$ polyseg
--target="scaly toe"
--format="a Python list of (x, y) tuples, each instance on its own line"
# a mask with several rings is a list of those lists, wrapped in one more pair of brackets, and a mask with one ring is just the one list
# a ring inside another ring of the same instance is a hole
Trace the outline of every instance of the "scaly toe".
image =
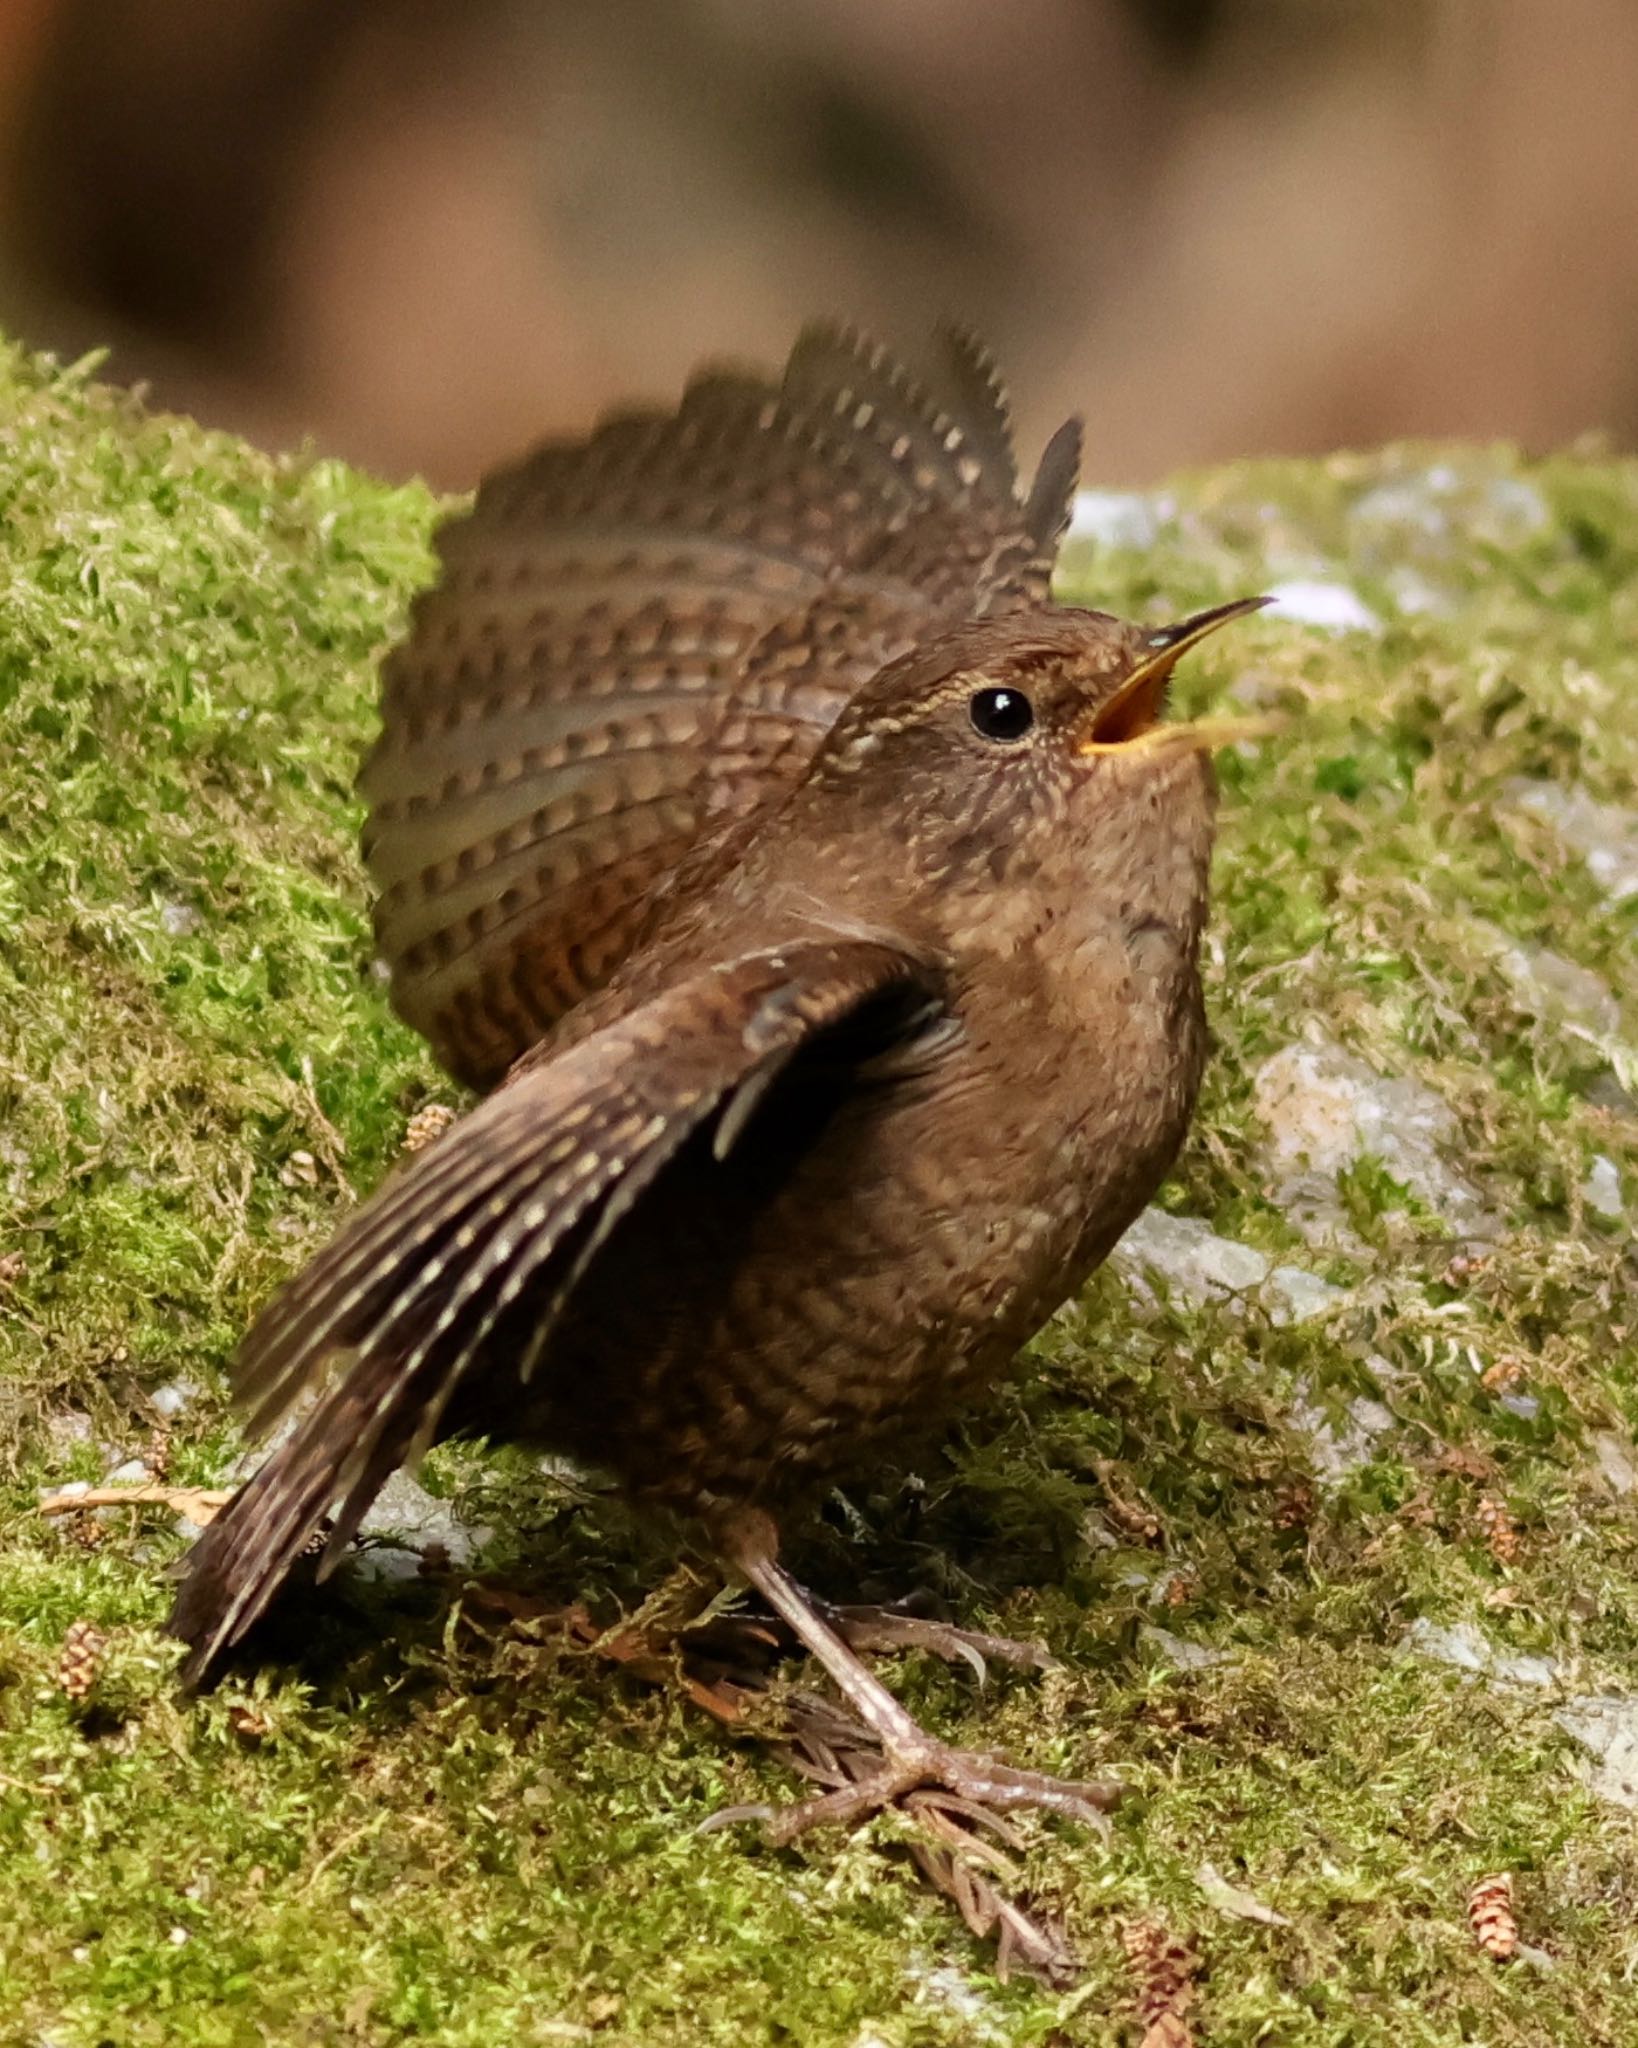
[(829, 1610), (828, 1617), (852, 1649), (865, 1653), (920, 1648), (951, 1662), (967, 1662), (983, 1685), (989, 1662), (1047, 1672), (1061, 1668), (1044, 1645), (962, 1628), (950, 1623), (894, 1607), (849, 1605)]
[(1124, 1788), (1110, 1781), (1073, 1781), (1011, 1767), (981, 1753), (963, 1752), (929, 1738), (888, 1755), (881, 1768), (857, 1780), (774, 1813), (764, 1821), (767, 1840), (783, 1847), (817, 1826), (853, 1824), (894, 1804), (913, 1791), (945, 1792), (977, 1814), (1035, 1809), (1105, 1828), (1107, 1812), (1118, 1802)]

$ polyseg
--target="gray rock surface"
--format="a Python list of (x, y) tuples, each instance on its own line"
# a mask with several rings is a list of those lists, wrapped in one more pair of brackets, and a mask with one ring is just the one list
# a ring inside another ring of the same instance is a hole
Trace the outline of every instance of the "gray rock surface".
[(1138, 1291), (1153, 1297), (1147, 1275), (1158, 1274), (1171, 1290), (1194, 1302), (1254, 1295), (1277, 1325), (1298, 1322), (1323, 1313), (1348, 1298), (1345, 1291), (1302, 1267), (1274, 1263), (1266, 1254), (1246, 1244), (1218, 1235), (1201, 1219), (1175, 1216), (1152, 1206), (1128, 1230), (1113, 1256)]
[(402, 1468), (389, 1477), (360, 1525), (360, 1537), (384, 1538), (400, 1548), (372, 1548), (358, 1561), (368, 1576), (407, 1577), (417, 1573), (421, 1554), (432, 1548), (441, 1549), (452, 1564), (471, 1565), (494, 1534), (488, 1527), (459, 1521), (448, 1503), (433, 1496)]
[(1581, 856), (1593, 880), (1617, 904), (1638, 894), (1638, 814), (1594, 799), (1583, 786), (1520, 777), (1507, 783), (1502, 796), (1509, 807), (1548, 825), (1569, 849)]
[(1440, 462), (1383, 480), (1358, 497), (1349, 511), (1350, 533), (1356, 549), (1368, 557), (1468, 553), (1477, 542), (1505, 548), (1530, 540), (1552, 525), (1552, 511), (1541, 492), (1526, 480)]
[(1591, 1439), (1600, 1475), (1613, 1494), (1620, 1496), (1631, 1495), (1638, 1487), (1638, 1455), (1632, 1442), (1612, 1432), (1598, 1432)]
[(1625, 1202), (1621, 1174), (1614, 1161), (1605, 1154), (1597, 1154), (1594, 1158), (1581, 1191), (1586, 1204), (1597, 1214), (1609, 1221), (1619, 1221), (1625, 1214)]
[(1256, 1076), (1255, 1106), (1268, 1131), (1263, 1154), (1282, 1209), (1312, 1243), (1354, 1243), (1338, 1193), (1336, 1176), (1368, 1155), (1461, 1235), (1479, 1240), (1494, 1237), (1498, 1226), (1475, 1185), (1450, 1162), (1461, 1143), (1456, 1118), (1444, 1100), (1417, 1080), (1385, 1077), (1316, 1030), (1312, 1038), (1284, 1048), (1265, 1061)]
[(1593, 971), (1545, 947), (1516, 942), (1492, 926), (1474, 926), (1474, 937), (1491, 955), (1493, 963), (1527, 1014), (1546, 1022), (1567, 1025), (1597, 1039), (1615, 1036), (1622, 1024), (1621, 1004), (1607, 983)]
[(1351, 1400), (1340, 1418), (1334, 1421), (1324, 1408), (1305, 1396), (1293, 1407), (1289, 1418), (1292, 1428), (1307, 1441), (1316, 1476), (1324, 1483), (1336, 1484), (1372, 1461), (1378, 1440), (1394, 1427), (1395, 1416), (1384, 1404), (1364, 1394)]
[(1405, 1647), (1414, 1654), (1478, 1676), (1487, 1677), (1502, 1687), (1544, 1688), (1556, 1684), (1563, 1675), (1558, 1664), (1550, 1658), (1501, 1651), (1473, 1624), (1464, 1622), (1444, 1627), (1423, 1617), (1412, 1623), (1404, 1638)]
[(1180, 1671), (1203, 1671), (1231, 1661), (1227, 1653), (1209, 1646), (1189, 1642), (1158, 1626), (1146, 1623), (1138, 1631), (1138, 1640)]
[(1577, 1696), (1557, 1711), (1553, 1719), (1589, 1753), (1581, 1766), (1582, 1779), (1596, 1798), (1638, 1812), (1638, 1699), (1605, 1694)]

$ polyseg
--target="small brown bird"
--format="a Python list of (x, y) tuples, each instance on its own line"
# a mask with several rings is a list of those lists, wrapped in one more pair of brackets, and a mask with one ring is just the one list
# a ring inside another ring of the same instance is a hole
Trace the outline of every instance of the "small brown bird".
[(676, 413), (623, 416), (493, 478), (441, 537), (442, 576), (384, 671), (384, 729), (362, 773), (379, 935), (397, 1006), (459, 1078), (494, 1092), (389, 1180), (253, 1326), (236, 1379), (255, 1431), (304, 1419), (199, 1542), (173, 1618), (196, 1678), (257, 1619), (328, 1514), (333, 1566), (390, 1471), (458, 1432), (550, 1446), (613, 1474), (632, 1497), (690, 1517), (821, 1661), (883, 1748), (878, 1777), (792, 1808), (775, 1833), (860, 1814), (923, 1783), (991, 1804), (1091, 1815), (1113, 1795), (954, 1751), (923, 1733), (778, 1562), (775, 1517), (990, 1384), (1017, 1348), (1104, 1257), (1153, 1194), (1186, 1133), (1206, 1048), (1197, 948), (1207, 904), (1216, 727), (1160, 721), (1178, 656), (1256, 598), (1153, 629), (1047, 600), (1079, 459), (1076, 422), (1058, 432), (1021, 500), (1001, 388), (971, 341), (946, 332), (920, 380), (853, 335), (823, 326), (802, 335), (779, 381), (713, 373), (692, 384)]

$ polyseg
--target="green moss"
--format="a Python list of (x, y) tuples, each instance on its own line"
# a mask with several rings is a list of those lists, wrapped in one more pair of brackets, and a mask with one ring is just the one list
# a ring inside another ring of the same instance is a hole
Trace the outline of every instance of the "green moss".
[[(220, 1402), (222, 1364), (253, 1308), (376, 1177), (438, 1077), (371, 977), (350, 776), (372, 722), (373, 664), (426, 568), (434, 502), (308, 458), (275, 462), (18, 353), (0, 353), (0, 1015), (0, 1631), (0, 2007), (18, 2041), (154, 2043), (1108, 2041), (1129, 2011), (1119, 1920), (1152, 1909), (1201, 1952), (1200, 2038), (1218, 2044), (1630, 2042), (1634, 1818), (1589, 1794), (1553, 1710), (1563, 1693), (1638, 1690), (1638, 1510), (1599, 1470), (1593, 1439), (1638, 1425), (1638, 1329), (1628, 1228), (1597, 1216), (1580, 1192), (1595, 1154), (1614, 1159), (1638, 1208), (1638, 1123), (1617, 1076), (1637, 1040), (1634, 921), (1546, 826), (1507, 807), (1513, 777), (1547, 777), (1632, 807), (1638, 749), (1638, 465), (1567, 457), (1526, 467), (1504, 451), (1408, 452), (1231, 470), (1184, 484), (1153, 548), (1068, 562), (1074, 595), (1170, 614), (1298, 574), (1346, 579), (1386, 623), (1338, 637), (1262, 619), (1199, 661), (1184, 687), (1191, 709), (1236, 696), (1289, 715), (1284, 736), (1229, 753), (1211, 975), (1218, 1058), (1167, 1205), (1350, 1288), (1329, 1316), (1280, 1328), (1255, 1306), (1141, 1305), (1106, 1271), (1032, 1348), (1028, 1369), (909, 1485), (884, 1476), (855, 1490), (863, 1537), (815, 1525), (800, 1560), (823, 1586), (930, 1584), (973, 1622), (1046, 1635), (1068, 1668), (1051, 1681), (906, 1666), (903, 1690), (946, 1733), (1053, 1768), (1119, 1768), (1135, 1791), (1106, 1848), (1073, 1830), (1032, 1824), (1024, 1861), (1032, 1895), (1064, 1916), (1088, 1966), (1073, 1994), (1009, 1984), (892, 1851), (893, 1826), (783, 1854), (693, 1827), (720, 1805), (785, 1789), (762, 1755), (561, 1643), (512, 1637), (438, 1580), (358, 1584), (294, 1619), (289, 1656), (195, 1704), (176, 1698), (160, 1622), (180, 1537), (155, 1512), (114, 1516), (94, 1551), (35, 1513), (36, 1492), (143, 1450), (167, 1382), (203, 1388), (168, 1431), (173, 1477), (209, 1484), (238, 1449)], [(1505, 1230), (1488, 1263), (1453, 1268), (1449, 1227), (1368, 1157), (1342, 1190), (1357, 1243), (1324, 1259), (1304, 1246), (1260, 1151), (1255, 1066), (1313, 1023), (1375, 1065), (1438, 1089), (1460, 1117), (1461, 1160)], [(670, 1563), (663, 1537), (545, 1480), (520, 1456), (442, 1455), (428, 1483), (498, 1531), (490, 1569), (606, 1614), (637, 1603)], [(1614, 1041), (1528, 1015), (1481, 927), (1591, 968), (1627, 1005)], [(1501, 1654), (1558, 1659), (1561, 1684), (1502, 1686), (1409, 1653), (1413, 1622), (1481, 1629)], [(1495, 1867), (1516, 1872), (1523, 1934), (1552, 1966), (1485, 1962), (1463, 1918), (1468, 1887)], [(81, 1617), (110, 1633), (105, 1671), (83, 1707), (54, 1684), (64, 1631)], [(1279, 1928), (1222, 1917), (1197, 1882), (1206, 1861), (1287, 1916)], [(1380, 495), (1439, 460), (1444, 522), (1396, 519)], [(1497, 1562), (1479, 1509), (1491, 1497), (1517, 1524), (1517, 1561)], [(1318, 1422), (1352, 1453), (1316, 1476)], [(1409, 573), (1444, 609), (1398, 610)], [(1143, 1503), (1161, 1534), (1137, 1536), (1119, 1501)], [(1220, 1658), (1179, 1668), (1168, 1635)], [(1361, 1436), (1359, 1402), (1392, 1412)]]

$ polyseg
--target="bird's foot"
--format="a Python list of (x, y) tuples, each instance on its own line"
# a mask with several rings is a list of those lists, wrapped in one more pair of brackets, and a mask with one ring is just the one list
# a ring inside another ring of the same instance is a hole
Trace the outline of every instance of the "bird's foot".
[(963, 1662), (971, 1666), (980, 1685), (985, 1682), (989, 1662), (1046, 1672), (1062, 1668), (1043, 1645), (964, 1628), (916, 1611), (909, 1603), (889, 1606), (852, 1605), (819, 1606), (819, 1611), (852, 1650), (867, 1653), (921, 1648), (951, 1663)]
[(1000, 1813), (1036, 1809), (1105, 1828), (1105, 1815), (1118, 1802), (1122, 1788), (1110, 1780), (1070, 1780), (1010, 1766), (985, 1753), (959, 1750), (916, 1728), (912, 1737), (896, 1736), (884, 1743), (881, 1766), (858, 1778), (783, 1808), (742, 1809), (736, 1817), (762, 1819), (769, 1842), (782, 1847), (814, 1828), (832, 1825), (849, 1826), (902, 1801), (938, 1805), (981, 1823)]
[(1098, 1825), (1120, 1796), (1120, 1787), (1107, 1782), (1066, 1780), (1004, 1764), (991, 1756), (954, 1749), (927, 1733), (860, 1660), (855, 1647), (839, 1632), (836, 1615), (823, 1611), (778, 1563), (772, 1526), (764, 1517), (748, 1514), (727, 1535), (725, 1546), (740, 1570), (831, 1677), (854, 1721), (812, 1701), (798, 1719), (790, 1759), (828, 1789), (781, 1812), (759, 1805), (716, 1816), (713, 1825), (754, 1817), (764, 1821), (771, 1841), (786, 1844), (815, 1826), (849, 1824), (895, 1803), (935, 1802), (982, 1825), (1002, 1812), (1035, 1809)]

